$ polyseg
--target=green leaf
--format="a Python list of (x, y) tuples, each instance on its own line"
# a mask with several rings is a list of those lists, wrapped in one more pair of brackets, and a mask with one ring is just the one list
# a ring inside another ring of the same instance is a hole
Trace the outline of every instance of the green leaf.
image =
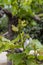
[(36, 63), (37, 62), (33, 60), (35, 59), (29, 59), (26, 61), (27, 65), (39, 65)]
[(34, 49), (38, 49), (42, 48), (42, 44), (36, 39), (33, 39), (32, 42), (32, 44), (31, 44)]
[(12, 25), (12, 29), (14, 32), (18, 32), (18, 28), (16, 26)]
[(39, 55), (39, 56), (36, 57), (41, 61), (43, 60), (43, 55)]
[(27, 1), (30, 6), (32, 2), (32, 1), (33, 0), (28, 0), (30, 1)]
[(12, 43), (15, 43), (19, 41), (20, 40), (20, 36), (18, 35), (13, 41), (12, 39)]
[(18, 54), (14, 53), (16, 54), (8, 54), (8, 58), (14, 61), (15, 65), (17, 65), (22, 62), (23, 57), (24, 59), (25, 54), (23, 53), (16, 53)]
[(36, 26), (38, 24), (34, 21), (33, 20), (30, 24), (33, 26)]

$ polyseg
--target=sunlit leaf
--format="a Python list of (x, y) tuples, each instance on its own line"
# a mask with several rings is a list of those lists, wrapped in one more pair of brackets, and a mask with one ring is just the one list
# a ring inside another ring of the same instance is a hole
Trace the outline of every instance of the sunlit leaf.
[(18, 28), (16, 26), (12, 25), (12, 29), (14, 32), (18, 32)]

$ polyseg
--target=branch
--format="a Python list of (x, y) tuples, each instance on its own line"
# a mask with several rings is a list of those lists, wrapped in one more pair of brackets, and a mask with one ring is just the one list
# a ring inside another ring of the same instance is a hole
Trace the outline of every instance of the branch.
[[(35, 16), (29, 16), (29, 17), (38, 22), (43, 22), (38, 15), (33, 15)], [(12, 18), (12, 13), (7, 10), (8, 9), (3, 9), (0, 7), (0, 10), (1, 8), (4, 12), (9, 18)], [(23, 17), (23, 19), (24, 19), (24, 18)]]
[(14, 35), (11, 36), (11, 32), (9, 35), (9, 31), (5, 33), (1, 36), (3, 36), (8, 39), (11, 40), (13, 39)]
[(43, 13), (37, 15), (40, 17), (43, 17)]
[(12, 13), (10, 12), (6, 9), (2, 9), (7, 16), (11, 18), (12, 17)]
[(5, 14), (10, 18), (12, 17), (12, 13), (7, 10), (8, 9), (2, 9), (4, 8), (0, 7), (0, 11), (1, 9), (4, 13)]
[(3, 17), (4, 13), (2, 10), (1, 6), (0, 8), (0, 18)]
[(30, 16), (31, 18), (38, 22), (43, 22), (40, 18), (40, 17), (37, 16), (39, 15), (34, 15), (36, 16), (31, 17), (33, 16)]

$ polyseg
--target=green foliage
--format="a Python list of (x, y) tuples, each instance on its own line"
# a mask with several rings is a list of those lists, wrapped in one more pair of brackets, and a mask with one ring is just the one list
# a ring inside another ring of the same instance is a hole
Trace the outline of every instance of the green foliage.
[[(33, 38), (37, 38), (38, 39), (43, 43), (43, 34), (42, 36), (41, 34), (40, 31), (42, 28), (43, 30), (43, 22), (39, 23), (38, 21), (38, 23), (32, 19), (31, 20), (31, 16), (38, 15), (42, 21), (43, 19), (43, 14), (42, 16), (43, 12), (43, 0), (36, 0), (38, 1), (34, 0), (0, 0), (0, 6), (5, 7), (3, 8), (7, 9), (12, 12), (13, 15), (17, 15), (21, 20), (22, 18), (28, 21), (28, 24), (26, 28), (25, 27), (25, 32), (31, 34), (29, 35)], [(6, 27), (5, 25), (4, 29)], [(41, 35), (41, 36), (40, 38), (40, 34)], [(39, 35), (38, 33), (39, 33), (40, 33)], [(40, 15), (41, 15), (41, 16), (40, 17)], [(1, 28), (2, 28), (2, 27), (1, 26)]]
[(17, 53), (13, 54), (9, 54), (8, 57), (12, 60), (13, 60), (15, 65), (21, 64), (22, 63), (22, 59), (26, 56), (24, 55), (26, 54), (22, 53), (15, 54)]
[[(43, 45), (40, 45), (42, 44), (38, 41), (40, 40), (35, 39), (31, 39), (30, 41), (31, 36), (32, 38), (37, 37), (37, 31), (39, 35), (40, 32), (38, 31), (41, 29), (43, 29), (43, 24), (41, 23), (42, 24), (38, 23), (32, 19), (31, 20), (31, 16), (37, 15), (40, 16), (40, 14), (36, 14), (38, 13), (42, 11), (43, 11), (43, 0), (36, 0), (38, 1), (34, 0), (0, 0), (0, 6), (4, 7), (4, 8), (8, 9), (13, 13), (11, 14), (16, 15), (20, 18), (19, 19), (17, 27), (13, 25), (12, 26), (12, 30), (17, 33), (17, 36), (11, 41), (1, 36), (0, 37), (0, 52), (7, 51), (7, 50), (11, 50), (11, 53), (7, 54), (9, 60), (10, 59), (13, 63), (13, 65), (21, 65), (19, 64), (24, 65), (43, 65), (43, 63), (41, 64), (40, 64), (42, 60), (43, 62)], [(15, 51), (15, 49), (19, 49), (21, 48), (24, 50), (20, 53), (21, 52), (17, 53)], [(28, 39), (29, 43), (28, 41), (28, 45), (25, 46), (27, 47), (24, 47), (25, 43), (25, 41), (27, 45), (26, 39)], [(42, 20), (41, 17), (42, 17), (43, 18), (42, 16), (39, 18)], [(25, 20), (20, 20), (23, 18)], [(39, 36), (38, 39), (40, 38)], [(6, 8), (5, 6), (6, 4)]]
[[(18, 34), (17, 37), (14, 40), (11, 41), (1, 36), (0, 36), (0, 52), (2, 52), (2, 51), (7, 51), (7, 50), (10, 50), (12, 52), (7, 54), (9, 60), (11, 60), (12, 61), (13, 65), (20, 65), (21, 64), (21, 65), (40, 65), (40, 62), (43, 60), (43, 50), (42, 49), (43, 49), (43, 47), (40, 42), (37, 39), (31, 39), (31, 40), (29, 40), (28, 45), (26, 45), (26, 47), (23, 46), (25, 45), (25, 41), (26, 41), (26, 39), (30, 39), (30, 36), (28, 34), (25, 34), (23, 31), (23, 30), (26, 25), (25, 23), (26, 21), (25, 22), (24, 21), (20, 23), (20, 20), (19, 22), (17, 28), (19, 31), (16, 31), (16, 27), (14, 26), (14, 28), (13, 29), (15, 29), (14, 31), (19, 33)], [(19, 53), (17, 53), (13, 50), (22, 48), (24, 50), (21, 53), (19, 52)], [(25, 25), (24, 27), (23, 24)], [(21, 28), (21, 26), (23, 27)], [(20, 25), (20, 24), (22, 24)], [(24, 22), (24, 23), (23, 23)], [(26, 43), (27, 44), (27, 43)], [(37, 60), (38, 59), (38, 60)], [(39, 61), (38, 61), (39, 60)]]
[(9, 19), (5, 16), (4, 15), (1, 19), (0, 17), (0, 33), (7, 31), (8, 26), (8, 22), (7, 19)]

